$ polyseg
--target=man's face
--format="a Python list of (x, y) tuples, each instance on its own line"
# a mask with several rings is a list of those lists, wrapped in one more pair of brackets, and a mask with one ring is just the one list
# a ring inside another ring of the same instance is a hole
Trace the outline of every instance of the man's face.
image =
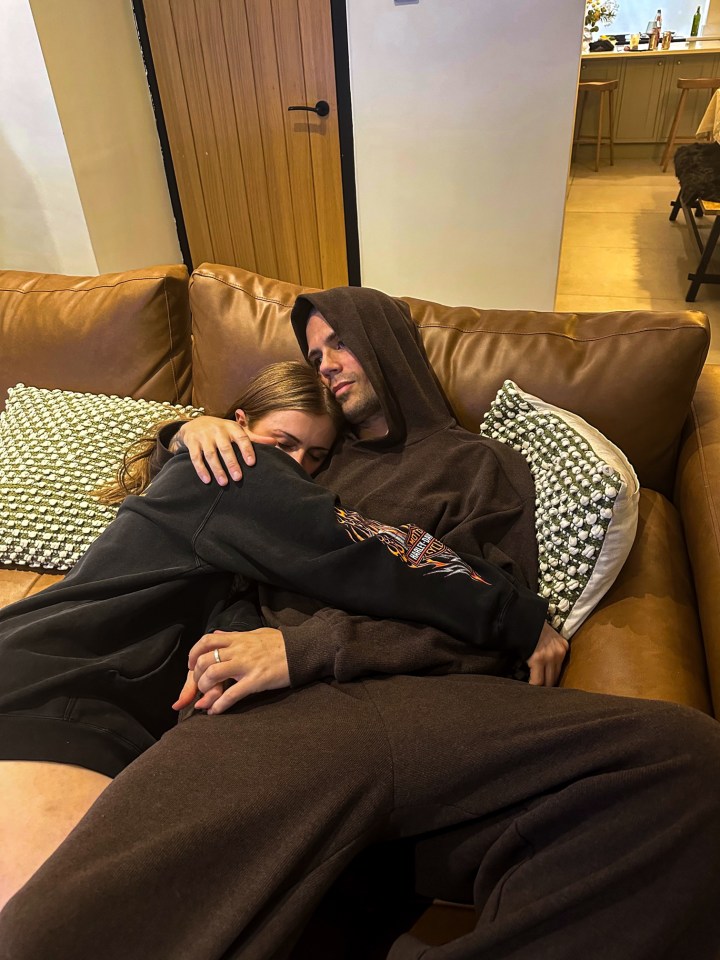
[(314, 310), (310, 315), (306, 329), (308, 348), (308, 358), (317, 371), (322, 381), (332, 392), (340, 405), (347, 420), (354, 425), (358, 436), (362, 438), (384, 435), (388, 431), (380, 402), (365, 372), (355, 356), (345, 345), (319, 312)]

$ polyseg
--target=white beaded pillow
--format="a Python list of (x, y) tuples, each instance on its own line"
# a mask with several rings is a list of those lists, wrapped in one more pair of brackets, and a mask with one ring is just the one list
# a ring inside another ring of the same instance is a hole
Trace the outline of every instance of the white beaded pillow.
[(29, 387), (20, 384), (10, 389), (5, 411), (0, 414), (0, 565), (63, 572), (69, 570), (116, 514), (118, 507), (101, 504), (90, 492), (114, 479), (126, 448), (158, 422), (198, 414), (198, 409), (158, 402)]
[(597, 430), (575, 414), (553, 406), (523, 391), (508, 379), (499, 391), (481, 425), (480, 433), (511, 445), (528, 460), (536, 484), (536, 529), (539, 552), (539, 593), (549, 601), (548, 622), (566, 638), (571, 637), (613, 583), (629, 554), (637, 529), (639, 485), (635, 472), (623, 453)]

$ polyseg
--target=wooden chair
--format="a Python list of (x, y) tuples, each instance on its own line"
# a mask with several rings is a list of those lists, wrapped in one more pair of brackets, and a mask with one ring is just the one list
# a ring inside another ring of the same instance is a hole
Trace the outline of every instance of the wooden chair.
[[(619, 79), (600, 81), (581, 81), (578, 85), (578, 91), (581, 96), (580, 105), (578, 116), (576, 144), (592, 142), (596, 142), (595, 163), (595, 170), (599, 172), (599, 162), (601, 145), (603, 138), (609, 142), (610, 165), (614, 165), (613, 113), (613, 95), (619, 84)], [(588, 94), (599, 94), (599, 100), (597, 134), (593, 137), (580, 135), (585, 106)], [(602, 133), (604, 106), (606, 96), (608, 101), (609, 117), (608, 134), (604, 137)]]
[[(716, 198), (720, 198), (720, 144), (707, 144), (695, 143), (683, 146), (678, 150), (675, 163), (680, 189), (676, 200), (671, 202), (670, 221), (676, 220), (680, 208), (698, 247), (700, 258), (694, 271), (687, 275), (691, 282), (685, 300), (693, 303), (702, 284), (720, 284), (720, 275), (709, 272), (710, 263), (720, 236), (720, 202)], [(707, 237), (702, 237), (695, 219), (702, 216), (715, 217)]]
[(708, 90), (711, 94), (720, 87), (720, 78), (712, 77), (710, 78), (678, 78), (677, 87), (681, 91), (676, 110), (661, 161), (663, 173), (667, 168), (673, 147), (676, 142), (688, 143), (693, 142), (694, 138), (677, 138), (676, 134), (684, 108), (689, 90)]

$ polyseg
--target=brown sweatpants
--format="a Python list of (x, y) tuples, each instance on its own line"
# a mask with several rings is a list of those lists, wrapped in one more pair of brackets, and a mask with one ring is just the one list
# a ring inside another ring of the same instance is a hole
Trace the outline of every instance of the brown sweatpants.
[(443, 947), (427, 947), (406, 934), (391, 948), (391, 960), (717, 960), (720, 934), (720, 724), (698, 712), (670, 704), (540, 688), (490, 676), (398, 677), (345, 684), (321, 683), (302, 689), (259, 696), (218, 717), (196, 716), (174, 728), (116, 778), (71, 835), (0, 914), (0, 956), (5, 960), (265, 960), (284, 958), (325, 890), (357, 853), (374, 840), (428, 834), (423, 893), (470, 886), (478, 921), (472, 934)]

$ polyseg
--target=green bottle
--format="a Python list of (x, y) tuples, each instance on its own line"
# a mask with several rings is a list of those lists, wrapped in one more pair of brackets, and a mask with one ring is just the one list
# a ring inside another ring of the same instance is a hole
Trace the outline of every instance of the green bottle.
[(692, 20), (691, 32), (691, 36), (694, 37), (698, 36), (699, 29), (701, 17), (701, 9), (699, 5), (697, 10)]

